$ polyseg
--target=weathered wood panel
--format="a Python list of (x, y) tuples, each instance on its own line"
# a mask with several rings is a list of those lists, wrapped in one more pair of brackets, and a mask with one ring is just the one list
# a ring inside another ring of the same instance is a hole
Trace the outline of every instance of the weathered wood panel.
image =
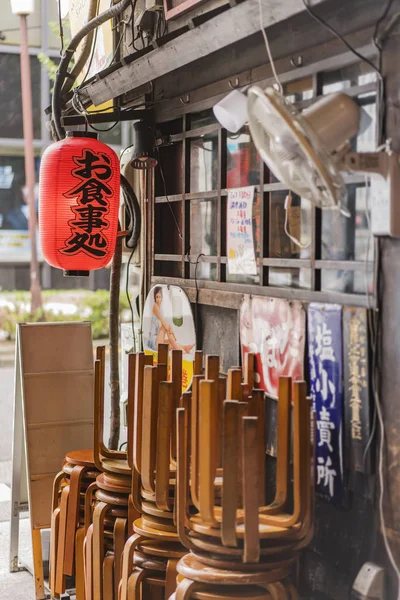
[[(229, 45), (246, 38), (259, 31), (260, 27), (259, 16), (259, 0), (247, 0), (239, 5), (229, 9), (201, 25), (190, 30), (173, 40), (102, 78), (97, 78), (82, 90), (81, 97), (84, 101), (90, 99), (95, 106), (142, 85), (176, 69), (216, 52)], [(299, 0), (269, 0), (268, 9), (264, 11), (264, 23), (266, 27), (294, 16), (305, 9)], [(314, 5), (321, 4), (327, 0), (315, 0)]]

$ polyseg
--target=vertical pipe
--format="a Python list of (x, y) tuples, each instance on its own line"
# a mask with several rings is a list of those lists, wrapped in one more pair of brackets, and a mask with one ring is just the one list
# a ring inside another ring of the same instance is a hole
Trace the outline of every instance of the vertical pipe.
[(31, 312), (34, 313), (42, 306), (36, 243), (36, 220), (35, 197), (35, 177), (33, 133), (32, 102), (30, 64), (28, 45), (27, 20), (27, 15), (20, 15), (21, 44), (21, 52), (20, 56), (21, 64), (21, 79), (23, 122), (25, 168), (25, 177), (28, 194), (29, 220), (29, 231), (31, 246), (30, 277), (31, 305)]
[[(42, 63), (41, 68), (41, 99), (40, 103), (41, 111), (41, 151), (42, 155), (46, 148), (50, 143), (50, 133), (47, 126), (45, 114), (45, 109), (50, 105), (50, 82), (47, 68)], [(48, 53), (48, 24), (49, 20), (48, 15), (48, 0), (41, 0), (41, 52), (47, 55)], [(46, 289), (50, 289), (52, 284), (51, 279), (51, 266), (44, 260), (42, 267), (42, 286)]]

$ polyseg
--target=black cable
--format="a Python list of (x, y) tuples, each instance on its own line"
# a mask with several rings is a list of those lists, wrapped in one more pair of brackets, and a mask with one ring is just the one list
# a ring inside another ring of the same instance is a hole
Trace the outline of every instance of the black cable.
[(64, 51), (64, 35), (62, 19), (61, 14), (61, 0), (58, 0), (58, 6), (59, 26), (59, 32), (61, 44), (60, 55), (62, 55)]
[(381, 24), (387, 16), (392, 5), (394, 0), (388, 0), (388, 1), (380, 18), (377, 20), (376, 25), (374, 30), (373, 39), (375, 45), (380, 51), (382, 48), (378, 43), (378, 34), (379, 28)]
[(310, 16), (320, 24), (326, 28), (338, 39), (356, 56), (361, 60), (367, 63), (373, 70), (377, 72), (381, 79), (382, 75), (380, 70), (374, 63), (354, 49), (340, 33), (329, 24), (323, 20), (320, 16), (316, 14), (312, 8), (309, 5), (307, 0), (302, 0), (303, 4)]
[(382, 72), (382, 60), (381, 49), (376, 42), (376, 36), (380, 23), (384, 20), (390, 9), (393, 0), (389, 0), (381, 16), (376, 23), (373, 39), (373, 41), (378, 51), (378, 67), (370, 60), (359, 52), (335, 29), (318, 15), (314, 11), (309, 5), (307, 0), (302, 0), (303, 4), (310, 16), (320, 24), (326, 28), (338, 39), (358, 58), (370, 66), (377, 74), (379, 79), (378, 84), (379, 108), (378, 122), (379, 128), (379, 134), (378, 145), (382, 143), (386, 136), (385, 133), (385, 115), (386, 111), (385, 104), (385, 90)]
[[(90, 57), (88, 62), (88, 66), (86, 72), (82, 81), (77, 88), (78, 92), (80, 90), (86, 81), (88, 77), (93, 61), (95, 53), (96, 47), (97, 42), (98, 28), (96, 28)], [(97, 9), (98, 11), (99, 4), (98, 2)]]
[(135, 193), (132, 187), (126, 178), (121, 173), (121, 185), (126, 203), (129, 217), (129, 237), (127, 237), (126, 244), (128, 248), (136, 248), (139, 241), (141, 228), (141, 211), (139, 202)]
[(138, 51), (139, 49), (135, 47), (135, 42), (138, 38), (140, 36), (135, 36), (135, 23), (134, 19), (137, 2), (139, 0), (133, 0), (131, 18), (131, 23), (132, 41), (132, 45), (134, 49), (134, 50)]
[(196, 345), (197, 347), (197, 342), (198, 320), (198, 297), (199, 291), (198, 284), (197, 271), (201, 256), (202, 257), (206, 255), (203, 253), (199, 253), (195, 261), (191, 261), (189, 251), (190, 253), (190, 246), (186, 256), (190, 265), (195, 265), (195, 278), (194, 276), (195, 282), (195, 315), (194, 315), (196, 335)]
[(125, 291), (131, 313), (132, 332), (134, 343), (134, 350), (136, 354), (136, 340), (134, 324), (134, 311), (129, 292), (129, 273), (131, 261), (140, 239), (141, 221), (141, 212), (139, 203), (136, 195), (132, 187), (126, 178), (121, 173), (121, 186), (124, 195), (126, 206), (129, 216), (128, 236), (126, 238), (126, 246), (132, 249), (127, 263), (126, 274)]
[[(109, 127), (105, 129), (101, 129), (97, 128), (92, 124), (89, 121), (88, 123), (89, 127), (97, 132), (101, 133), (102, 132), (106, 132), (110, 131), (116, 127), (120, 122), (118, 119), (116, 122)], [(91, 112), (92, 111), (89, 111), (89, 115)]]
[(129, 273), (131, 261), (133, 257), (136, 247), (131, 251), (127, 264), (126, 273), (126, 278), (125, 291), (127, 300), (130, 308), (131, 316), (131, 322), (133, 339), (134, 347), (134, 351), (136, 354), (136, 339), (134, 323), (134, 312), (129, 292)]
[(158, 164), (160, 171), (161, 178), (163, 183), (164, 190), (164, 194), (170, 210), (177, 229), (179, 237), (182, 241), (183, 243), (183, 235), (181, 229), (177, 220), (170, 201), (167, 192), (166, 183), (163, 170), (162, 168), (159, 149), (157, 147), (158, 157)]
[(131, 0), (120, 0), (120, 1), (92, 19), (78, 31), (78, 32), (72, 39), (63, 53), (61, 60), (59, 64), (53, 89), (52, 106), (52, 117), (55, 131), (59, 140), (65, 138), (65, 129), (62, 125), (61, 121), (62, 111), (62, 91), (65, 79), (68, 75), (68, 67), (73, 56), (82, 40), (91, 32), (95, 30), (105, 22), (114, 18), (125, 10), (129, 5)]

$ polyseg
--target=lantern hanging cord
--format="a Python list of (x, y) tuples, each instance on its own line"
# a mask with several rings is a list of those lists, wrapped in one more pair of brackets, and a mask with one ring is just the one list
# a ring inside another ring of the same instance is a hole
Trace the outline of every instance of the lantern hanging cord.
[(128, 229), (129, 233), (126, 242), (126, 246), (130, 249), (135, 249), (139, 241), (141, 226), (141, 212), (139, 203), (136, 195), (132, 187), (126, 178), (121, 173), (121, 186), (124, 196), (129, 217), (129, 225)]
[(90, 20), (73, 38), (64, 52), (58, 68), (54, 85), (52, 101), (52, 114), (56, 133), (59, 139), (65, 138), (65, 130), (61, 123), (61, 103), (62, 91), (65, 79), (69, 77), (68, 70), (69, 64), (81, 41), (88, 35), (104, 23), (109, 20), (114, 18), (123, 12), (130, 4), (131, 0), (122, 0), (99, 15)]
[[(96, 30), (96, 35), (94, 39), (94, 31), (91, 31), (85, 38), (82, 44), (80, 53), (68, 78), (64, 81), (62, 89), (62, 95), (68, 93), (83, 70), (91, 54), (91, 48), (94, 55), (97, 37), (97, 28)], [(87, 17), (87, 21), (90, 21), (95, 18), (99, 10), (99, 0), (90, 0)]]
[(132, 187), (126, 178), (121, 173), (121, 186), (124, 196), (129, 219), (128, 235), (125, 242), (127, 247), (131, 249), (131, 252), (127, 263), (126, 272), (125, 291), (131, 314), (132, 330), (134, 349), (136, 354), (136, 338), (134, 324), (134, 311), (131, 299), (129, 293), (129, 272), (132, 259), (140, 239), (141, 223), (141, 209), (136, 195)]

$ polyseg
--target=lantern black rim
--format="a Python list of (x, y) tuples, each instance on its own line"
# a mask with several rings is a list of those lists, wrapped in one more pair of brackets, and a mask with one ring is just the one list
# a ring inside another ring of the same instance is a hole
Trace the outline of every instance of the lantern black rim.
[(71, 131), (67, 131), (66, 136), (68, 138), (80, 138), (78, 137), (85, 138), (89, 138), (96, 139), (98, 138), (98, 134), (94, 132)]

